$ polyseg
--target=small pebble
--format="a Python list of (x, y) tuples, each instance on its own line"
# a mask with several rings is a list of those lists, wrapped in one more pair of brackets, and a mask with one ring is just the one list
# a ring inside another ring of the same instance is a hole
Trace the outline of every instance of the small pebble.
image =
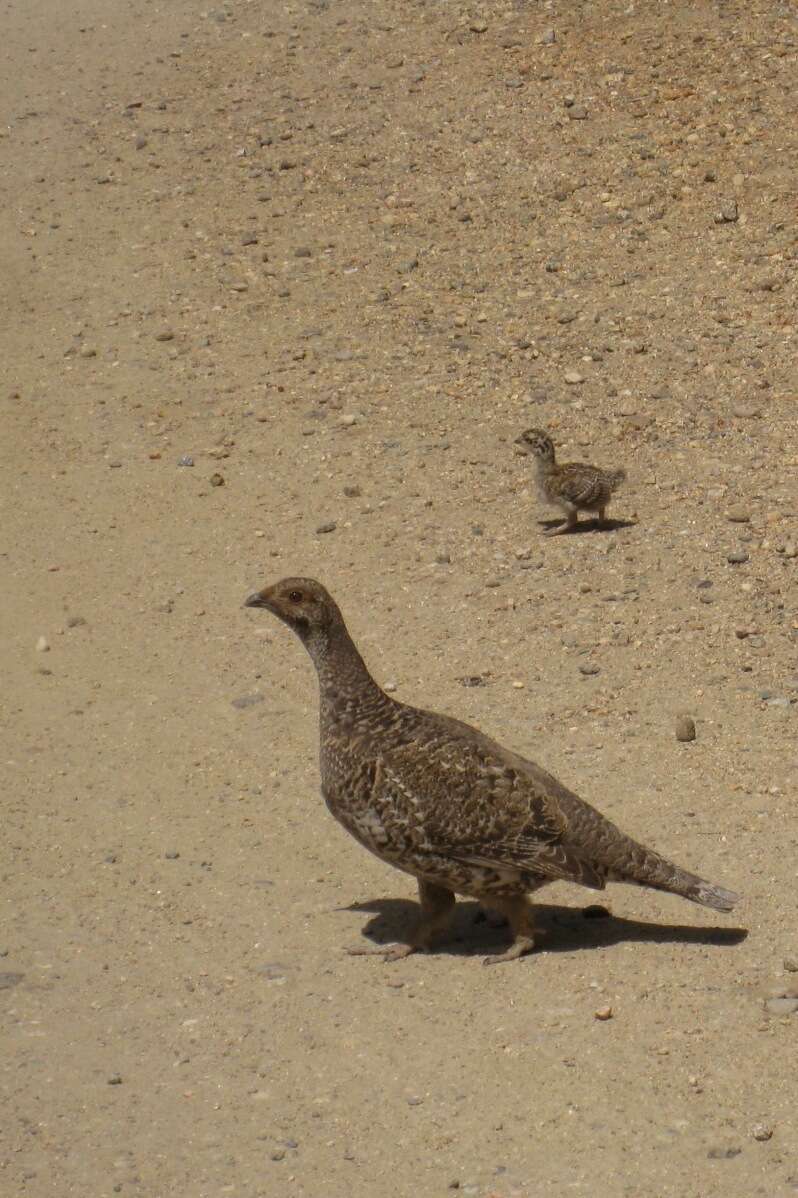
[(773, 1127), (763, 1123), (757, 1123), (752, 1129), (752, 1135), (754, 1139), (761, 1142), (765, 1142), (771, 1139), (773, 1135)]
[(675, 728), (676, 739), (681, 742), (685, 743), (694, 741), (696, 738), (696, 728), (694, 720), (691, 716), (684, 714), (677, 717)]
[(579, 670), (583, 675), (588, 676), (597, 675), (600, 671), (600, 666), (590, 663), (579, 665)]
[(155, 334), (155, 340), (159, 342), (168, 342), (174, 339), (174, 332), (170, 329), (164, 329)]
[(107, 1084), (112, 1085), (122, 1085), (122, 1078), (120, 1074), (117, 1073), (110, 1076), (108, 1080)]
[(600, 1021), (609, 1021), (613, 1016), (613, 1011), (612, 1007), (608, 1005), (597, 1009), (594, 1013), (595, 1018)]
[(731, 564), (742, 564), (749, 561), (749, 554), (743, 550), (737, 550), (727, 555), (727, 561)]
[(174, 860), (179, 859), (180, 855), (179, 851), (173, 850), (169, 850), (164, 853), (164, 857), (168, 860)]
[(329, 521), (319, 525), (316, 529), (316, 534), (325, 534), (334, 532), (337, 527), (337, 523), (334, 521)]
[(564, 381), (570, 385), (578, 385), (584, 382), (584, 376), (577, 371), (567, 371), (564, 375)]
[(216, 487), (222, 487), (225, 483), (224, 477), (218, 472), (212, 475), (209, 481), (211, 486)]
[(44, 636), (40, 636), (36, 643), (36, 652), (49, 652), (51, 647), (49, 641)]
[(243, 710), (263, 702), (265, 697), (261, 694), (256, 693), (249, 695), (242, 696), (231, 700), (231, 705), (238, 710)]
[(738, 507), (732, 507), (726, 513), (726, 519), (731, 522), (742, 523), (746, 523), (750, 521), (750, 515), (744, 508)]
[(180, 457), (178, 461), (178, 467), (193, 467), (195, 463), (194, 458), (190, 455), (187, 454)]
[(357, 485), (346, 485), (343, 489), (344, 495), (348, 498), (353, 498), (360, 497), (362, 494), (361, 488)]
[(714, 220), (716, 224), (733, 223), (737, 222), (739, 218), (738, 206), (735, 200), (724, 203), (716, 214)]
[(773, 997), (767, 999), (764, 1004), (767, 1012), (772, 1015), (779, 1016), (785, 1016), (793, 1014), (798, 1010), (798, 997)]
[(783, 964), (783, 968), (788, 972), (798, 972), (798, 958), (785, 958)]

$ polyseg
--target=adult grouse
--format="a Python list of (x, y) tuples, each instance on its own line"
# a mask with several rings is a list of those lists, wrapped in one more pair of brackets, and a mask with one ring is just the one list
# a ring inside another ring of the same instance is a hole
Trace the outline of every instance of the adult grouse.
[(511, 948), (485, 963), (516, 959), (534, 947), (534, 930), (527, 895), (554, 880), (569, 880), (599, 890), (609, 881), (627, 882), (668, 891), (721, 911), (731, 910), (739, 896), (683, 870), (632, 839), (539, 766), (504, 747), (464, 722), (399, 703), (375, 683), (347, 630), (338, 607), (324, 587), (312, 579), (288, 578), (249, 596), (245, 606), (267, 608), (297, 633), (315, 662), (320, 685), (320, 759), (323, 796), (332, 814), (360, 843), (384, 861), (418, 878), (421, 920), (407, 944), (354, 951), (381, 952), (391, 961), (428, 946), (449, 921), (457, 894), (472, 896), (507, 917), (514, 937)]

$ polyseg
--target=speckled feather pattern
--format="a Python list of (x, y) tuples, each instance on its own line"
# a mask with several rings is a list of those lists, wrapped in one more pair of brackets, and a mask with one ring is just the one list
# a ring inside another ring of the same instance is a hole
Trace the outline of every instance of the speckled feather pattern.
[(478, 897), (526, 894), (553, 880), (564, 879), (602, 890), (607, 880), (627, 881), (675, 892), (693, 900), (728, 910), (736, 897), (684, 871), (633, 840), (540, 767), (458, 720), (402, 704), (383, 692), (370, 675), (348, 633), (337, 607), (318, 583), (303, 582), (319, 589), (327, 606), (323, 627), (307, 629), (301, 622), (293, 624), (314, 659), (320, 684), (320, 759), (322, 792), (331, 813), (356, 840), (379, 858), (408, 873), (461, 894)]
[(625, 470), (608, 471), (582, 462), (557, 463), (554, 445), (548, 434), (542, 429), (529, 429), (520, 436), (516, 442), (524, 452), (532, 454), (535, 460), (538, 490), (543, 501), (554, 505), (570, 516), (580, 511), (603, 513), (613, 494), (626, 478)]
[(606, 507), (613, 493), (626, 477), (624, 471), (607, 472), (590, 465), (576, 462), (560, 465), (551, 465), (538, 459), (539, 485), (543, 497), (549, 502), (566, 510), (575, 509), (579, 511), (599, 511)]

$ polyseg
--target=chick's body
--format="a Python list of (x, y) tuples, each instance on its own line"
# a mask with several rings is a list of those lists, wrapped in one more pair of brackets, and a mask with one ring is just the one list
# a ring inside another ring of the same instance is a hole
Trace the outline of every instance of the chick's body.
[(569, 531), (575, 526), (579, 511), (595, 512), (602, 523), (606, 518), (606, 509), (613, 494), (626, 478), (625, 470), (607, 471), (595, 466), (579, 462), (558, 464), (552, 439), (542, 429), (529, 429), (520, 435), (515, 442), (521, 452), (533, 455), (536, 465), (538, 491), (544, 502), (557, 506), (566, 516), (565, 523), (551, 530), (548, 535)]

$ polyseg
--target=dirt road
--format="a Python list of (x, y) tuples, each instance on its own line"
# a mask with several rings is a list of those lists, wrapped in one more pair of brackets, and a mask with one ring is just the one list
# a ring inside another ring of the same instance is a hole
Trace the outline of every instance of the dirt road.
[[(190, 3), (18, 0), (5, 6), (0, 50), (4, 648), (0, 988), (3, 1030), (0, 1192), (10, 1197), (374, 1198), (789, 1195), (798, 1189), (795, 1070), (798, 994), (796, 767), (798, 494), (795, 238), (798, 120), (795, 6), (768, 3), (596, 4), (227, 3), (206, 11)], [(542, 763), (627, 830), (694, 871), (745, 894), (731, 919), (658, 894), (611, 886), (608, 919), (582, 915), (596, 895), (558, 884), (541, 896), (546, 946), (521, 962), (484, 970), (481, 959), (507, 938), (462, 902), (453, 943), (395, 965), (344, 955), (347, 944), (401, 935), (416, 896), (413, 882), (369, 857), (332, 822), (318, 794), (315, 677), (301, 646), (270, 616), (241, 609), (248, 590), (294, 572), (320, 577), (333, 591), (374, 674), (401, 698), (462, 717)], [(529, 465), (512, 441), (528, 425), (547, 427), (564, 456), (628, 470), (611, 529), (547, 539)], [(696, 741), (676, 741), (678, 714), (695, 719)]]

